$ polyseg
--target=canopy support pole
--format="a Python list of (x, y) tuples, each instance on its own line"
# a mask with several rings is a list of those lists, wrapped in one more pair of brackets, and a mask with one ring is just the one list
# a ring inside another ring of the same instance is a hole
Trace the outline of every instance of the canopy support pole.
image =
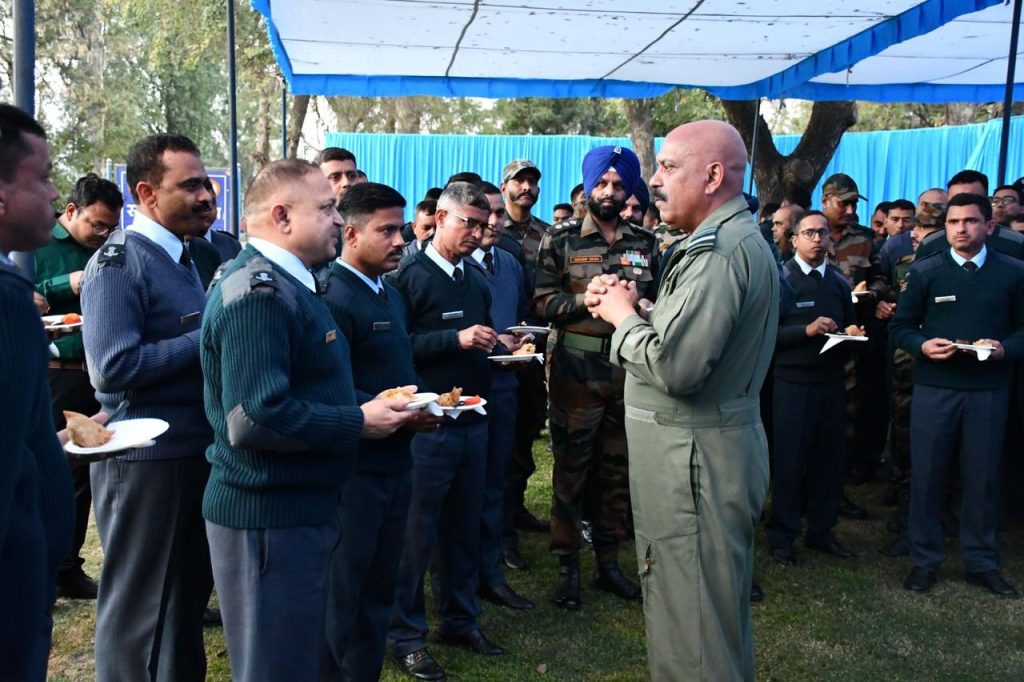
[(1022, 7), (1022, 0), (1014, 0), (1014, 5), (1004, 98), (998, 169), (998, 185), (1005, 184), (1012, 109), (1013, 93), (1015, 77), (1015, 68)]
[(227, 0), (227, 36), (229, 88), (228, 93), (229, 115), (229, 166), (232, 205), (230, 209), (231, 220), (229, 227), (231, 233), (237, 237), (239, 233), (239, 219), (240, 193), (238, 173), (238, 161), (237, 100), (235, 37), (235, 5), (234, 0)]
[(754, 177), (754, 171), (756, 159), (756, 152), (758, 140), (758, 135), (761, 99), (759, 97), (755, 102), (753, 124), (752, 141), (750, 153), (750, 160), (751, 170), (747, 193), (753, 195)]
[(288, 96), (287, 86), (287, 82), (282, 76), (281, 83), (282, 88), (281, 101), (281, 139), (282, 145), (281, 158), (286, 159), (288, 154), (287, 139), (287, 129), (288, 109), (287, 94)]
[[(13, 42), (14, 91), (15, 105), (31, 115), (35, 114), (34, 102), (35, 94), (35, 0), (14, 0), (13, 9), (13, 21), (14, 25)], [(11, 259), (29, 279), (34, 280), (34, 252), (11, 252)]]

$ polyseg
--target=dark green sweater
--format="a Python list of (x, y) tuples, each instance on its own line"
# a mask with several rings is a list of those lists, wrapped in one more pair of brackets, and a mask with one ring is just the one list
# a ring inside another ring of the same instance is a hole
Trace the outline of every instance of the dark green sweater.
[[(353, 359), (352, 367), (357, 400), (361, 403), (374, 399), (380, 392), (398, 386), (417, 384), (418, 380), (412, 358), (412, 351), (405, 323), (406, 315), (404, 303), (398, 291), (385, 283), (385, 296), (377, 295), (352, 272), (333, 262), (323, 298), (342, 333), (348, 341)], [(355, 469), (358, 473), (387, 475), (403, 473), (412, 467), (410, 444), (414, 432), (408, 429), (402, 429), (388, 438), (376, 440), (361, 439)]]
[(204, 498), (203, 516), (216, 524), (234, 528), (284, 528), (324, 524), (336, 516), (338, 493), (352, 469), (363, 424), (362, 413), (356, 402), (348, 345), (324, 303), (307, 288), (248, 246), (213, 286), (203, 321), (200, 353), (204, 372), (206, 412), (216, 439), (206, 452), (212, 467)]
[[(948, 250), (914, 262), (909, 271), (890, 329), (890, 336), (894, 344), (917, 358), (914, 368), (914, 383), (946, 388), (974, 390), (1008, 387), (1012, 373), (1011, 361), (1024, 357), (1024, 263), (989, 248), (984, 266), (970, 274), (953, 260)], [(1003, 361), (978, 361), (974, 353), (958, 353), (946, 361), (932, 361), (921, 352), (921, 345), (932, 337), (971, 343), (982, 338), (998, 339), (1006, 349)]]

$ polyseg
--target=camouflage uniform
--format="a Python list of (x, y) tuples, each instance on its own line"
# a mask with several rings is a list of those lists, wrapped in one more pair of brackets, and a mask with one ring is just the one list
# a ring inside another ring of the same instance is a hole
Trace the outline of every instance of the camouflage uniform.
[(591, 485), (596, 495), (593, 523), (593, 543), (599, 562), (615, 559), (618, 542), (626, 537), (630, 511), (627, 453), (624, 425), (624, 370), (609, 363), (608, 349), (613, 328), (606, 322), (593, 319), (582, 302), (586, 287), (595, 275), (612, 274), (636, 282), (639, 297), (654, 297), (654, 279), (651, 267), (656, 248), (653, 234), (619, 219), (614, 242), (610, 246), (589, 214), (584, 220), (573, 219), (556, 225), (542, 242), (537, 264), (534, 304), (539, 318), (555, 323), (549, 347), (548, 382), (550, 393), (549, 419), (554, 457), (551, 551), (564, 556), (575, 554), (580, 546), (580, 517), (585, 493)]
[(841, 238), (836, 244), (830, 237), (829, 248), (829, 261), (843, 272), (852, 287), (862, 281), (870, 281), (874, 249), (873, 234), (870, 229), (863, 226), (850, 223), (844, 230)]

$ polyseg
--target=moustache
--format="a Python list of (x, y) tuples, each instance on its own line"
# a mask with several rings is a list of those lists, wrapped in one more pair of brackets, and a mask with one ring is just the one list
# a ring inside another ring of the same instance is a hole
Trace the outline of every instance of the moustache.
[(516, 200), (525, 197), (530, 197), (535, 199), (537, 197), (536, 196), (533, 192), (529, 191), (524, 191), (520, 193), (515, 197)]
[(655, 188), (651, 188), (649, 193), (651, 201), (667, 201), (666, 195), (660, 190)]

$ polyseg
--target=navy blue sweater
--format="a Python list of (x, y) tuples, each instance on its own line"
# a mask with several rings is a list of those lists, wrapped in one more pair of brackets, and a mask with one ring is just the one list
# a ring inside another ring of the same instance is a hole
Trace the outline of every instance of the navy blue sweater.
[[(916, 358), (913, 371), (915, 383), (945, 388), (972, 390), (1008, 387), (1013, 373), (1009, 362), (1024, 357), (1024, 263), (1016, 259), (989, 248), (984, 265), (971, 274), (953, 260), (948, 250), (914, 262), (907, 276), (890, 329), (892, 342)], [(974, 353), (958, 353), (948, 360), (936, 361), (926, 358), (921, 350), (922, 344), (933, 337), (971, 343), (984, 337), (1000, 341), (1005, 349), (1005, 360), (979, 362)]]
[(104, 410), (110, 413), (126, 398), (131, 403), (123, 418), (158, 418), (169, 422), (169, 430), (150, 447), (128, 451), (123, 460), (171, 459), (202, 456), (213, 437), (203, 409), (203, 380), (199, 357), (199, 332), (206, 298), (195, 269), (173, 261), (164, 249), (136, 231), (124, 234), (123, 259), (111, 258), (108, 246), (118, 243), (117, 230), (89, 261), (82, 282), (83, 337), (91, 383)]
[(248, 529), (297, 527), (323, 524), (336, 517), (339, 492), (351, 471), (363, 425), (362, 410), (357, 406), (348, 345), (323, 301), (296, 280), (248, 246), (227, 267), (223, 275), (212, 287), (202, 330), (202, 361), (205, 379), (206, 412), (216, 437), (206, 453), (212, 467), (203, 502), (203, 517), (222, 526)]
[(841, 272), (833, 266), (827, 265), (825, 277), (819, 282), (809, 275), (804, 274), (795, 260), (789, 260), (783, 268), (783, 274), (793, 291), (795, 304), (780, 314), (774, 361), (774, 377), (794, 383), (814, 384), (844, 380), (844, 369), (852, 342), (845, 342), (821, 355), (820, 351), (828, 338), (823, 335), (807, 337), (806, 326), (821, 316), (833, 319), (841, 330), (855, 322), (855, 314), (849, 285)]
[[(466, 267), (473, 267), (482, 275), (491, 294), (490, 314), (495, 328), (499, 333), (527, 319), (530, 307), (525, 288), (523, 268), (512, 254), (500, 248), (492, 248), (491, 252), (494, 257), (494, 274), (489, 273), (483, 264), (470, 257), (465, 260)], [(514, 390), (519, 384), (514, 370), (499, 367), (494, 368), (492, 379), (492, 390)]]
[(69, 468), (63, 452), (55, 436), (46, 371), (48, 345), (38, 313), (32, 302), (33, 284), (12, 267), (0, 263), (0, 375), (3, 379), (3, 389), (0, 393), (0, 456), (4, 473), (0, 476), (0, 666), (4, 680), (41, 680), (46, 677), (50, 622), (47, 615), (55, 598), (56, 570), (70, 548), (74, 523), (73, 492)]
[[(399, 292), (389, 285), (384, 283), (385, 296), (378, 296), (352, 272), (333, 262), (323, 297), (339, 329), (348, 341), (353, 359), (352, 368), (357, 400), (361, 403), (374, 399), (379, 393), (390, 388), (418, 383), (406, 323), (405, 305)], [(411, 469), (412, 461), (409, 446), (414, 433), (409, 429), (402, 429), (388, 438), (376, 440), (364, 439), (360, 441), (355, 471), (362, 474), (399, 474)]]
[[(404, 298), (409, 319), (407, 324), (417, 373), (423, 380), (423, 389), (439, 393), (449, 392), (455, 385), (463, 388), (463, 395), (488, 395), (491, 387), (491, 369), (487, 353), (479, 350), (462, 350), (458, 341), (458, 331), (477, 324), (493, 327), (490, 314), (491, 295), (481, 273), (471, 266), (465, 267), (464, 281), (457, 285), (423, 250), (401, 265), (395, 277), (395, 285)], [(469, 411), (460, 415), (459, 424), (467, 424), (486, 419), (482, 415)]]

